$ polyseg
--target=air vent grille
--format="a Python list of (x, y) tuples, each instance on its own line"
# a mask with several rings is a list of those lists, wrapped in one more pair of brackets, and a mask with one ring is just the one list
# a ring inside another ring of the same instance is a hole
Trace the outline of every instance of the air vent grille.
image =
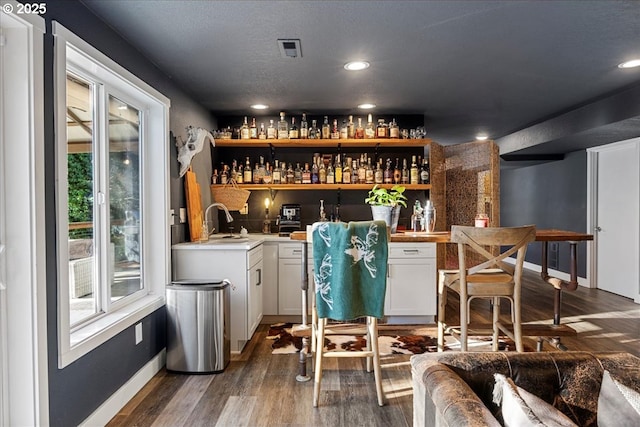
[(281, 55), (284, 58), (301, 58), (302, 56), (300, 41), (300, 39), (278, 39), (278, 44)]

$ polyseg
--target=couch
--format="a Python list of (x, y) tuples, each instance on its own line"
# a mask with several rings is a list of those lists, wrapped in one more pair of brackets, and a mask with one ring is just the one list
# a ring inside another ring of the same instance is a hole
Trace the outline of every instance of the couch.
[(503, 422), (500, 407), (493, 402), (494, 374), (500, 373), (513, 380), (516, 385), (551, 404), (580, 426), (597, 426), (598, 399), (605, 369), (626, 386), (636, 391), (640, 390), (640, 359), (627, 353), (599, 352), (558, 352), (524, 353), (486, 352), (478, 353), (446, 352), (417, 355), (411, 357), (413, 389), (413, 410), (414, 426), (500, 426)]

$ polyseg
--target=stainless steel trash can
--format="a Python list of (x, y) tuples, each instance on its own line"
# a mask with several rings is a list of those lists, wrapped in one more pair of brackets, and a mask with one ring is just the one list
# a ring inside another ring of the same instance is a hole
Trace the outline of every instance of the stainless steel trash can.
[(229, 309), (230, 305), (230, 295), (229, 291), (230, 283), (226, 280), (183, 280), (172, 282), (166, 289), (167, 329), (167, 355), (166, 366), (167, 370), (188, 373), (215, 373), (222, 372), (228, 364), (230, 359), (230, 337), (229, 333), (230, 317)]

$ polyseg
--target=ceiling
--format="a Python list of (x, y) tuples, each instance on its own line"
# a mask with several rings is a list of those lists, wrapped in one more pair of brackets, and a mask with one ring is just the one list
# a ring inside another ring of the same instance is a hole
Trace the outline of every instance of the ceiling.
[[(248, 107), (260, 102), (271, 106), (267, 114), (274, 117), (280, 109), (290, 114), (367, 114), (355, 106), (366, 101), (376, 104), (375, 115), (424, 114), (428, 137), (443, 144), (466, 142), (483, 132), (499, 143), (502, 153), (537, 155), (562, 153), (640, 135), (640, 68), (618, 69), (617, 64), (640, 56), (640, 1), (235, 1), (81, 0), (88, 7), (215, 115), (260, 115)], [(277, 39), (300, 39), (301, 58), (281, 57)], [(358, 72), (344, 71), (343, 64), (353, 59), (369, 60), (371, 68)]]

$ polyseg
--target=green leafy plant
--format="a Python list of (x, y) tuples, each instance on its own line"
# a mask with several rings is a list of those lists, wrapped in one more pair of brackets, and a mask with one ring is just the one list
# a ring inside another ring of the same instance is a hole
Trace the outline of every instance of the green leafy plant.
[(394, 207), (398, 205), (402, 206), (406, 208), (406, 202), (407, 198), (403, 194), (406, 188), (399, 185), (394, 185), (391, 189), (381, 188), (380, 189), (377, 184), (369, 191), (367, 198), (364, 199), (365, 203), (375, 206), (387, 206)]

